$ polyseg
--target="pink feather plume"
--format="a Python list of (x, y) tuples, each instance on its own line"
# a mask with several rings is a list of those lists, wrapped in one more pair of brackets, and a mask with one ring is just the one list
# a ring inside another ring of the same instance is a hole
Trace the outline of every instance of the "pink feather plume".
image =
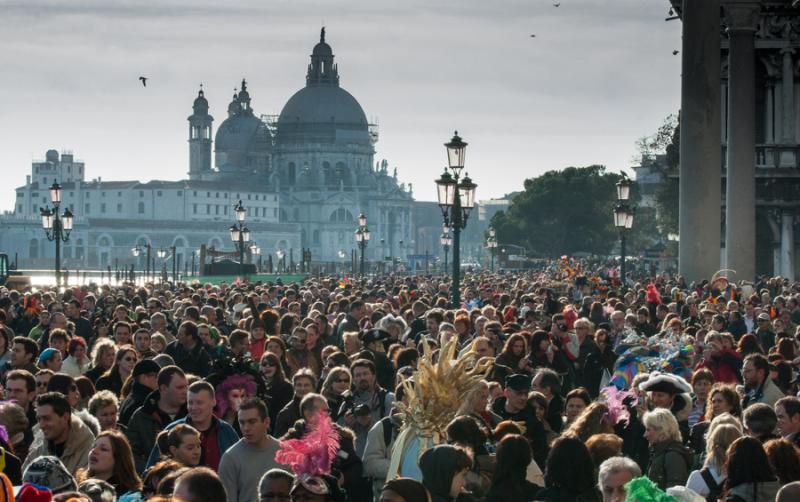
[(625, 399), (631, 397), (635, 398), (636, 396), (632, 391), (621, 391), (612, 385), (601, 390), (601, 394), (604, 396), (608, 411), (603, 418), (606, 423), (612, 426), (622, 422), (627, 425), (630, 419), (630, 413), (628, 408), (624, 403)]
[(275, 457), (277, 462), (289, 466), (298, 477), (310, 477), (330, 474), (333, 461), (339, 449), (339, 434), (326, 411), (319, 411), (316, 425), (309, 428), (308, 432), (300, 439), (288, 439), (280, 442), (280, 448)]

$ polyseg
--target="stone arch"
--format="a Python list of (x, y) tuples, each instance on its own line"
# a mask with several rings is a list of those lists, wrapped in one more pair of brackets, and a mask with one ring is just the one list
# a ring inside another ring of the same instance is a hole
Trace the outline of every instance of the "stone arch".
[(96, 244), (98, 263), (98, 267), (105, 268), (111, 264), (112, 252), (114, 244), (114, 241), (110, 234), (104, 233), (97, 237)]

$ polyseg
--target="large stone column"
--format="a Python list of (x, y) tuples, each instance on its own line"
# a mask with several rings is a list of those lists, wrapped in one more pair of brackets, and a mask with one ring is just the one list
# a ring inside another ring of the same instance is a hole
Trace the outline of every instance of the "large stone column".
[[(781, 142), (785, 145), (790, 145), (795, 143), (795, 115), (794, 96), (795, 88), (794, 79), (793, 56), (794, 50), (789, 48), (781, 50), (782, 58), (782, 138)], [(796, 163), (794, 150), (781, 151), (780, 158), (780, 163), (781, 167), (794, 167)]]
[(780, 274), (784, 277), (794, 280), (795, 275), (794, 268), (794, 214), (788, 210), (781, 213), (781, 234), (780, 257), (781, 265)]
[(720, 267), (721, 192), (720, 188), (721, 148), (720, 45), (720, 0), (683, 0), (682, 20), (683, 24), (682, 51), (679, 208), (679, 271), (689, 282), (711, 277)]
[(725, 232), (726, 268), (736, 270), (736, 280), (755, 280), (755, 266), (756, 221), (755, 212), (755, 57), (754, 36), (760, 7), (759, 3), (751, 0), (724, 0), (725, 20), (729, 37), (728, 126), (726, 199), (726, 228)]

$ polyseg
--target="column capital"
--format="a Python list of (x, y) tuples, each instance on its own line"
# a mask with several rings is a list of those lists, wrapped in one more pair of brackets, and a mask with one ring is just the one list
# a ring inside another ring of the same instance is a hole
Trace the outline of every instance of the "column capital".
[(792, 55), (797, 51), (792, 47), (783, 47), (785, 48), (781, 48), (779, 52), (783, 55)]
[(724, 23), (728, 33), (745, 33), (749, 32), (753, 33), (757, 30), (761, 7), (759, 1), (749, 0), (723, 0)]

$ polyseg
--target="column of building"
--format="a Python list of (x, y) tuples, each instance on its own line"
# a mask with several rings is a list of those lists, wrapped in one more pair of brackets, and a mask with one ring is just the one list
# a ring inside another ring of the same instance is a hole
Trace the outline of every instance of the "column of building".
[(711, 277), (720, 267), (720, 234), (721, 222), (720, 199), (721, 134), (720, 61), (720, 0), (707, 0), (703, 1), (684, 1), (682, 51), (680, 158), (679, 251), (679, 271), (689, 282)]
[(729, 41), (728, 124), (726, 191), (725, 268), (734, 270), (736, 280), (751, 280), (755, 279), (756, 245), (755, 178), (755, 48), (754, 41), (760, 4), (751, 0), (724, 0), (724, 13)]

